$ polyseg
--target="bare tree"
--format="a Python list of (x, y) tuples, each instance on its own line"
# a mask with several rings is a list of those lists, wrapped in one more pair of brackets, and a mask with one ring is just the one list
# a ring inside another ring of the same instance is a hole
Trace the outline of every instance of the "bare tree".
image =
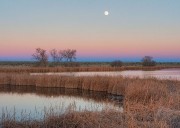
[(58, 53), (56, 49), (52, 49), (50, 52), (50, 54), (52, 58), (54, 63), (58, 62)]
[(156, 63), (153, 59), (153, 57), (149, 56), (145, 56), (142, 60), (142, 65), (145, 66), (155, 66), (156, 64)]
[(34, 60), (35, 60), (40, 64), (38, 65), (45, 66), (48, 64), (48, 56), (46, 52), (46, 50), (39, 48), (37, 48), (35, 52), (32, 56)]
[(64, 56), (63, 52), (64, 51), (60, 50), (58, 52), (58, 62), (61, 62), (63, 60)]
[(68, 50), (63, 50), (62, 53), (63, 58), (70, 62), (71, 62), (76, 59), (76, 50), (70, 49), (66, 49)]

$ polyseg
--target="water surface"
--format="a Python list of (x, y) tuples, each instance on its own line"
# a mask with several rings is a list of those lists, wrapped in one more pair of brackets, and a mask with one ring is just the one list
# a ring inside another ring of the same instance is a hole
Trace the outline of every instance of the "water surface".
[(122, 107), (121, 104), (116, 101), (111, 100), (111, 98), (106, 94), (102, 92), (96, 92), (84, 91), (75, 89), (53, 88), (40, 88), (20, 86), (14, 86), (5, 85), (5, 86), (0, 88), (0, 118), (3, 118), (3, 115), (14, 117), (18, 120), (25, 119), (29, 120), (30, 119), (34, 120), (35, 119), (43, 119), (46, 115), (51, 114), (62, 114), (68, 111), (68, 110), (81, 111), (87, 110), (90, 111), (101, 111), (105, 109), (111, 109), (119, 111), (122, 111)]
[(74, 77), (81, 76), (118, 76), (129, 77), (133, 78), (134, 77), (145, 78), (152, 77), (160, 79), (178, 80), (180, 80), (180, 69), (178, 68), (174, 68), (176, 69), (167, 69), (151, 71), (134, 70), (120, 71), (103, 72), (71, 72), (55, 73), (51, 73), (53, 72), (47, 73), (31, 73), (31, 75), (53, 75), (70, 76), (76, 76)]

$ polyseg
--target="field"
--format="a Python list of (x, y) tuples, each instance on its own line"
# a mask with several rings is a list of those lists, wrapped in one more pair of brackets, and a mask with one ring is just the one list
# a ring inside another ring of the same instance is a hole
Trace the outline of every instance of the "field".
[(0, 62), (0, 73), (35, 73), (56, 72), (79, 72), (102, 71), (115, 71), (134, 70), (155, 70), (173, 68), (180, 68), (180, 63), (157, 63), (157, 65), (148, 67), (144, 66), (139, 62), (130, 63), (123, 63), (123, 65), (121, 67), (117, 66), (113, 67), (110, 62), (74, 62), (70, 63), (62, 62), (59, 64), (54, 65), (52, 62), (49, 62), (48, 66), (44, 67), (41, 67), (37, 66), (35, 62)]
[[(1, 67), (0, 80), (1, 85), (31, 86), (37, 88), (49, 88), (53, 87), (70, 88), (75, 88), (90, 91), (100, 91), (116, 95), (124, 95), (123, 106), (124, 110), (123, 113), (112, 110), (105, 110), (101, 112), (93, 112), (85, 111), (81, 112), (71, 111), (69, 109), (65, 115), (48, 116), (42, 121), (22, 121), (18, 122), (12, 118), (3, 118), (1, 122), (1, 126), (10, 128), (11, 127), (33, 127), (37, 128), (44, 127), (49, 127), (86, 128), (116, 128), (123, 127), (132, 128), (136, 127), (151, 128), (151, 127), (158, 128), (170, 128), (168, 127), (177, 128), (180, 126), (180, 81), (160, 80), (149, 78), (145, 79), (135, 78), (111, 77), (107, 76), (108, 77), (97, 76), (89, 77), (49, 76), (33, 76), (29, 75), (28, 71), (33, 71), (32, 68), (26, 72), (22, 71), (25, 68), (14, 68), (12, 73), (6, 73)], [(44, 72), (46, 68), (41, 69), (35, 68), (35, 71), (40, 71)], [(57, 68), (47, 69), (49, 71), (55, 71)], [(7, 72), (11, 71), (9, 68)]]

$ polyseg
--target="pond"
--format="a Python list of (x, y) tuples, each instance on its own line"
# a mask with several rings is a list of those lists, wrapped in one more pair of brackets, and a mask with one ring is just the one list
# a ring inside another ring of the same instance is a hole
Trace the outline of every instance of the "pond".
[(119, 71), (105, 72), (71, 72), (55, 73), (51, 73), (53, 72), (47, 73), (31, 73), (31, 75), (53, 75), (70, 76), (77, 76), (75, 77), (80, 76), (115, 76), (132, 77), (130, 78), (134, 77), (145, 78), (152, 77), (160, 79), (178, 80), (180, 80), (180, 69), (178, 68), (174, 68), (176, 69), (167, 69), (151, 71), (134, 70)]
[(19, 86), (1, 85), (0, 88), (0, 120), (8, 117), (15, 118), (15, 120), (28, 120), (43, 119), (45, 116), (59, 114), (57, 115), (62, 114), (68, 111), (69, 110), (78, 111), (82, 111), (86, 110), (91, 111), (101, 111), (107, 109), (111, 109), (116, 110), (122, 112), (123, 110), (122, 105), (122, 101), (113, 100), (115, 99), (115, 98), (103, 92), (95, 92), (79, 90), (75, 89), (55, 88), (40, 88), (29, 86)]

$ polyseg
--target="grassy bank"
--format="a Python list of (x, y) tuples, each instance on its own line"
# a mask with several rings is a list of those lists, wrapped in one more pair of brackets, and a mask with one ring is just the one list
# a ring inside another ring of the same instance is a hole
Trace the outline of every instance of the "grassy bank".
[(98, 91), (102, 91), (113, 94), (124, 95), (124, 102), (123, 106), (125, 108), (123, 113), (113, 111), (93, 112), (71, 112), (73, 111), (68, 112), (64, 115), (54, 116), (52, 117), (50, 116), (41, 122), (37, 121), (18, 122), (10, 119), (6, 119), (2, 123), (4, 127), (22, 127), (26, 126), (33, 127), (61, 127), (74, 128), (78, 127), (83, 128), (112, 128), (110, 127), (116, 128), (123, 127), (132, 128), (136, 127), (151, 128), (151, 127), (158, 128), (170, 128), (168, 127), (177, 128), (180, 126), (180, 81), (160, 80), (148, 78), (146, 79), (133, 78), (113, 77), (102, 77), (98, 76), (90, 77), (74, 77), (52, 76), (31, 76), (25, 73), (21, 74), (14, 74), (0, 73), (0, 84), (19, 85), (27, 86), (28, 85), (32, 85), (32, 87), (56, 87), (75, 88), (87, 90)]
[(113, 94), (124, 95), (125, 91), (125, 85), (127, 84), (128, 80), (124, 79), (126, 78), (118, 77), (102, 77), (98, 76), (90, 77), (75, 77), (57, 76), (46, 76), (48, 75), (40, 76), (32, 76), (28, 74), (25, 73), (21, 74), (7, 74), (2, 73), (1, 75), (0, 73), (0, 84), (3, 85), (14, 85), (29, 86), (29, 85), (37, 87), (43, 87), (64, 88), (81, 89), (93, 91), (101, 91)]
[(142, 113), (137, 115), (133, 115), (130, 113), (125, 113), (127, 112), (122, 113), (112, 110), (105, 110), (100, 112), (96, 112), (84, 111), (83, 112), (69, 111), (62, 115), (54, 115), (52, 114), (48, 116), (47, 114), (46, 118), (42, 121), (34, 120), (35, 121), (28, 120), (16, 121), (12, 118), (6, 118), (0, 122), (1, 126), (4, 128), (27, 128), (25, 127), (32, 128), (179, 128), (179, 115), (180, 114), (175, 111), (164, 109), (158, 109), (158, 110), (153, 112), (155, 113), (151, 116), (144, 116), (140, 115), (144, 112), (140, 112)]
[[(2, 126), (6, 128), (27, 128), (25, 127), (32, 128), (179, 128), (178, 121), (178, 120), (169, 119), (162, 119), (164, 118), (158, 116), (159, 114), (157, 113), (155, 119), (153, 116), (151, 120), (152, 121), (141, 121), (137, 118), (132, 117), (132, 115), (129, 115), (125, 113), (119, 113), (112, 110), (111, 111), (93, 112), (86, 111), (84, 112), (79, 112), (71, 111), (63, 115), (57, 116), (50, 116), (46, 118), (42, 121), (24, 121), (18, 122), (10, 119), (5, 121), (1, 122)], [(175, 118), (178, 115), (174, 115)], [(166, 118), (166, 116), (162, 116), (164, 117)]]
[(61, 66), (57, 67), (41, 67), (25, 66), (1, 66), (0, 69), (0, 73), (37, 73), (54, 72), (82, 72), (103, 71), (116, 71), (133, 70), (156, 70), (172, 68), (180, 68), (180, 66), (166, 65), (162, 65), (150, 67), (145, 67), (138, 65), (140, 66), (127, 66), (117, 67), (113, 67), (106, 65), (100, 65), (98, 66), (88, 66), (72, 67), (65, 67)]
[(35, 76), (27, 74), (28, 73), (14, 74), (4, 73), (0, 73), (0, 84), (3, 85), (22, 85), (26, 86), (30, 85), (38, 87), (55, 87), (68, 88), (81, 89), (95, 91), (103, 91), (109, 93), (120, 95), (125, 95), (127, 88), (129, 93), (130, 89), (131, 89), (135, 90), (139, 88), (146, 90), (153, 91), (159, 90), (163, 91), (165, 87), (166, 89), (171, 88), (174, 90), (178, 88), (179, 90), (179, 86), (180, 82), (178, 81), (163, 80), (159, 80), (152, 78), (143, 79), (135, 78), (126, 78), (118, 76), (114, 77), (108, 76), (91, 76), (93, 77), (85, 76), (75, 77), (71, 76), (67, 76), (49, 75), (51, 76), (45, 75)]
[(89, 111), (80, 112), (70, 111), (66, 113), (66, 114), (58, 116), (49, 116), (42, 121), (25, 121), (17, 122), (12, 119), (11, 119), (1, 122), (3, 127), (10, 128), (27, 128), (25, 127), (32, 128), (115, 128), (124, 127), (125, 125), (123, 117), (120, 113), (115, 112), (111, 111), (95, 112), (87, 112)]

